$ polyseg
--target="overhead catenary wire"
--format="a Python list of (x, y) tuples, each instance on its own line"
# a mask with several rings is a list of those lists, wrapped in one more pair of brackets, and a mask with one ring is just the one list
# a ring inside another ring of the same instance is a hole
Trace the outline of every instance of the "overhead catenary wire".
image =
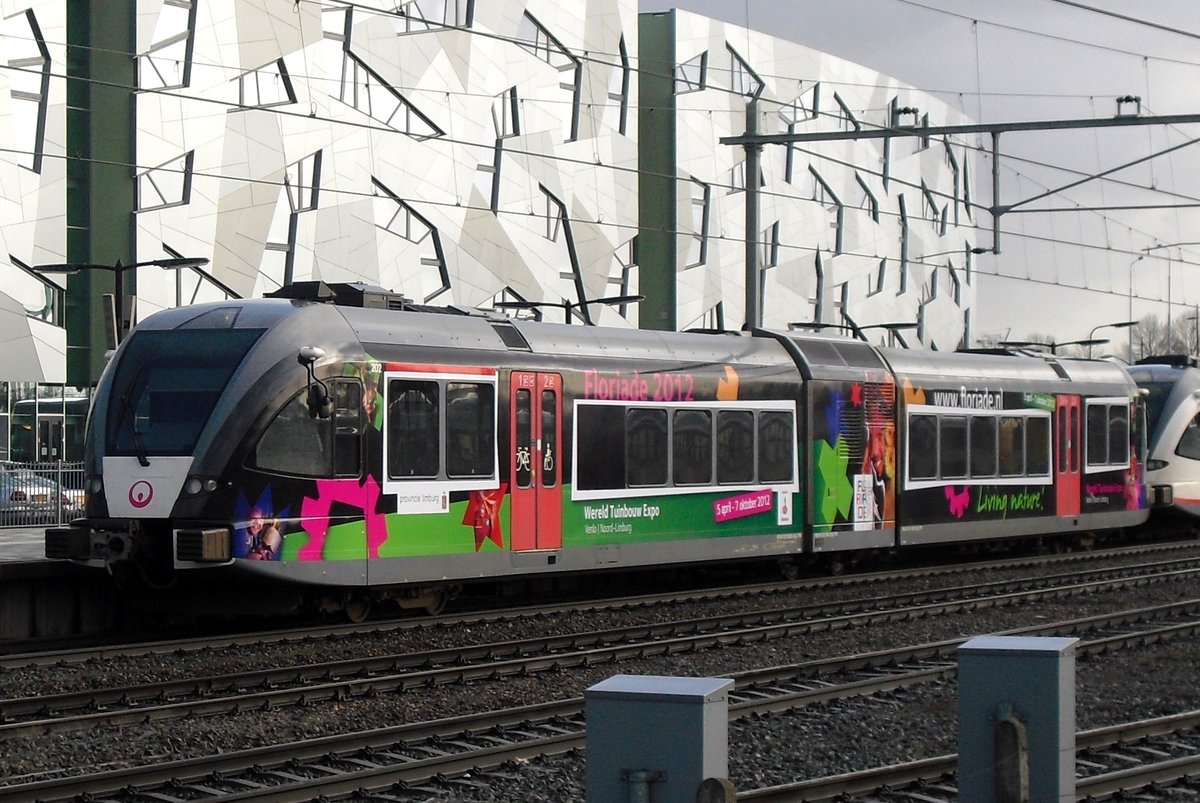
[[(542, 153), (538, 153), (538, 157), (550, 160), (556, 160), (554, 161), (562, 160), (569, 161), (558, 155), (554, 155)], [(473, 143), (464, 142), (460, 143), (482, 148), (488, 148), (492, 146), (485, 143)], [(330, 124), (343, 125), (349, 124), (345, 121), (336, 120), (332, 118), (329, 119)], [(791, 200), (798, 200), (802, 201), (806, 199), (797, 199), (793, 196), (780, 193), (778, 197), (790, 199)], [(915, 186), (907, 182), (901, 182), (897, 180), (897, 183), (901, 183), (915, 188)], [(389, 131), (394, 130), (384, 127), (376, 127), (381, 130), (385, 130)], [(975, 205), (982, 210), (987, 208), (980, 205)], [(827, 156), (821, 155), (821, 158), (828, 158)], [(712, 186), (723, 186), (719, 184), (715, 184)], [(678, 233), (691, 233), (689, 232), (675, 232)], [(613, 167), (613, 169), (622, 169), (624, 168), (619, 168)], [(889, 212), (885, 212), (885, 214), (893, 214)], [(594, 221), (587, 221), (590, 223), (594, 223)], [(521, 153), (519, 150), (514, 153)], [(950, 197), (944, 195), (941, 197)], [(221, 178), (227, 178), (226, 176)], [(423, 199), (422, 202), (426, 202)]]

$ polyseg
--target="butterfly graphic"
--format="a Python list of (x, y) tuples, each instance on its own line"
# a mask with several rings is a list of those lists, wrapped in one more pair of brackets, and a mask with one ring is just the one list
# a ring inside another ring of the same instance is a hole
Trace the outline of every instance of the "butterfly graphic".
[(953, 486), (947, 486), (944, 490), (945, 495), (949, 504), (950, 513), (955, 517), (962, 519), (970, 503), (970, 496), (969, 487), (963, 486), (961, 491), (956, 491)]

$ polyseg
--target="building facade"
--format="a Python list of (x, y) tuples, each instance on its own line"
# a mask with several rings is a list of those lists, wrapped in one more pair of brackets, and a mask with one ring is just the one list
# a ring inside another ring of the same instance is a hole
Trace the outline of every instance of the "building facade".
[(746, 131), (748, 102), (755, 101), (760, 133), (808, 133), (962, 121), (955, 110), (867, 69), (773, 37), (686, 13), (638, 15), (635, 0), (592, 0), (564, 5), (546, 0), (263, 3), (259, 0), (35, 0), (30, 8), (3, 0), (7, 71), (2, 71), (0, 123), (12, 146), (0, 152), (0, 225), (9, 257), (0, 294), (0, 328), (15, 348), (0, 355), (0, 424), (10, 429), (16, 401), (41, 397), (35, 417), (51, 422), (99, 376), (107, 351), (126, 325), (164, 308), (223, 298), (259, 296), (296, 281), (360, 281), (394, 290), (418, 302), (513, 310), (574, 323), (665, 328), (739, 328), (746, 319), (746, 198), (756, 196), (764, 326), (859, 324), (879, 343), (902, 331), (909, 344), (951, 349), (969, 336), (973, 298), (969, 151), (960, 142), (911, 138), (765, 145), (755, 192), (747, 193), (746, 150), (720, 141)]

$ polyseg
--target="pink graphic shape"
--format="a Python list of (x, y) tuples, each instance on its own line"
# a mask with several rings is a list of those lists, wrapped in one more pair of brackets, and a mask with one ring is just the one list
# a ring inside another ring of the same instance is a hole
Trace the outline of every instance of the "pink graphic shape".
[(953, 486), (947, 486), (944, 490), (945, 495), (949, 505), (949, 512), (955, 517), (960, 519), (964, 516), (970, 501), (969, 486), (963, 486), (962, 491), (956, 491)]
[(773, 493), (769, 490), (760, 490), (722, 499), (715, 500), (713, 504), (715, 522), (720, 523), (769, 511), (773, 508)]
[(298, 552), (298, 559), (306, 561), (321, 560), (329, 525), (329, 513), (334, 503), (341, 503), (362, 509), (364, 513), (368, 559), (379, 559), (379, 548), (388, 538), (385, 516), (376, 512), (381, 489), (374, 478), (370, 476), (360, 487), (356, 480), (320, 480), (316, 482), (317, 498), (304, 497), (301, 506), (301, 526), (312, 537)]

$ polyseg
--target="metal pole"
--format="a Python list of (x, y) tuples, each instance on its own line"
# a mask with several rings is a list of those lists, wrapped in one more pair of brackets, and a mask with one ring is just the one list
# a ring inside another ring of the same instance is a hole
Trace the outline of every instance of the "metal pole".
[(997, 255), (1001, 254), (1000, 241), (1000, 220), (1001, 212), (999, 195), (1000, 191), (999, 146), (1000, 131), (993, 131), (992, 136), (992, 203), (993, 235), (992, 252)]
[(119, 260), (115, 266), (114, 271), (115, 275), (114, 288), (115, 297), (114, 304), (116, 312), (116, 342), (118, 346), (121, 343), (125, 334), (124, 315), (124, 285), (123, 281), (124, 269)]
[[(762, 144), (750, 141), (745, 144), (746, 225), (745, 266), (745, 325), (749, 330), (761, 326), (761, 301), (759, 294), (758, 242), (759, 232), (758, 187), (759, 165)], [(750, 98), (747, 104), (747, 137), (758, 135), (758, 98)]]

